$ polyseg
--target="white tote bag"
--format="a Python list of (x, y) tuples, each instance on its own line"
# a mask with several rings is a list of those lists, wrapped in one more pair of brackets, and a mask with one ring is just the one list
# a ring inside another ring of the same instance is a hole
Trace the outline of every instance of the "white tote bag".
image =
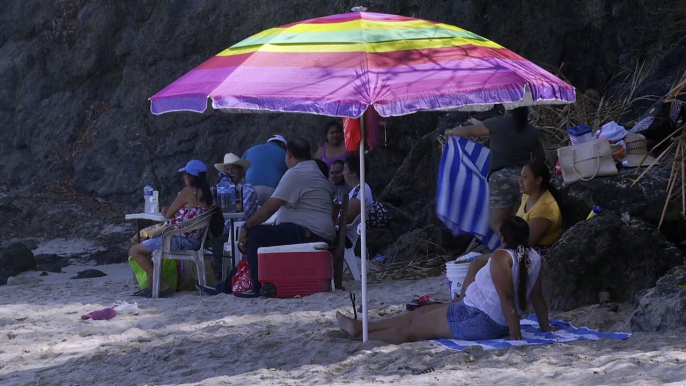
[(563, 180), (565, 184), (570, 184), (579, 181), (589, 181), (594, 178), (600, 176), (605, 176), (616, 175), (618, 172), (613, 159), (610, 145), (607, 139), (601, 138), (592, 141), (571, 146), (559, 148), (557, 152), (562, 172)]

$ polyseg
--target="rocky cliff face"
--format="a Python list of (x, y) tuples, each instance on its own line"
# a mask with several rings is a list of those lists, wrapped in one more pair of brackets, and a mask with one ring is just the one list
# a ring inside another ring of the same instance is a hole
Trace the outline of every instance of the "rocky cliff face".
[[(149, 0), (129, 1), (93, 0), (3, 0), (0, 5), (0, 127), (5, 140), (0, 142), (0, 184), (6, 195), (0, 195), (0, 207), (17, 216), (14, 231), (51, 233), (42, 217), (48, 211), (34, 210), (30, 215), (31, 227), (18, 220), (27, 215), (24, 206), (57, 205), (64, 196), (94, 204), (96, 198), (114, 205), (106, 213), (141, 206), (140, 189), (149, 180), (163, 192), (162, 200), (172, 199), (180, 182), (175, 169), (193, 157), (212, 164), (228, 151), (239, 153), (277, 132), (289, 136), (302, 135), (315, 144), (321, 143), (320, 128), (326, 117), (278, 114), (233, 115), (209, 110), (206, 114), (179, 113), (156, 116), (150, 114), (147, 98), (217, 52), (261, 30), (303, 19), (347, 12), (352, 5), (365, 5), (372, 11), (419, 17), (461, 26), (489, 38), (547, 67), (558, 69), (578, 88), (603, 87), (621, 67), (631, 67), (651, 52), (668, 49), (678, 31), (656, 27), (673, 22), (669, 13), (656, 23), (656, 13), (678, 7), (679, 1), (667, 1), (656, 11), (653, 2), (638, 0), (609, 1), (591, 0), (573, 2), (533, 0), (519, 5), (503, 1), (370, 0), (357, 2), (341, 1), (219, 0)], [(437, 126), (439, 114), (426, 114), (391, 119), (389, 123), (388, 146), (371, 153), (371, 188), (380, 193), (416, 142)], [(22, 201), (17, 198), (28, 196), (39, 200)]]

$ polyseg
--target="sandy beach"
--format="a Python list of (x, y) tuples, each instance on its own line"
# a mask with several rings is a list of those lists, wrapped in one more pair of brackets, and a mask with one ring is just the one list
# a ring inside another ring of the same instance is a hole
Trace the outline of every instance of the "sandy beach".
[[(281, 384), (511, 384), (686, 384), (686, 339), (683, 333), (637, 334), (627, 341), (602, 340), (485, 351), (475, 347), (464, 352), (450, 351), (430, 341), (393, 346), (375, 342), (362, 343), (347, 340), (334, 325), (335, 311), (352, 312), (347, 292), (324, 293), (298, 299), (241, 299), (228, 295), (201, 297), (195, 292), (184, 292), (167, 299), (140, 299), (129, 296), (134, 290), (130, 268), (125, 264), (90, 267), (72, 265), (64, 269), (66, 273), (46, 275), (39, 284), (0, 287), (0, 383), (5, 385), (204, 385)], [(414, 281), (370, 282), (370, 317), (374, 319), (403, 312), (405, 302), (425, 293), (439, 300), (447, 300), (444, 278), (437, 277)], [(622, 311), (609, 318), (596, 311), (584, 309), (562, 315), (568, 320), (611, 329), (621, 327), (630, 307), (622, 304)], [(138, 301), (139, 315), (122, 314), (110, 321), (81, 321), (80, 315), (108, 306), (117, 300)], [(77, 272), (87, 268), (98, 268), (109, 276), (91, 279), (69, 280)], [(422, 370), (430, 367), (436, 371), (421, 375), (412, 375), (412, 370)], [(359, 283), (345, 282), (348, 288), (359, 292)], [(37, 276), (39, 272), (26, 272), (20, 276)]]

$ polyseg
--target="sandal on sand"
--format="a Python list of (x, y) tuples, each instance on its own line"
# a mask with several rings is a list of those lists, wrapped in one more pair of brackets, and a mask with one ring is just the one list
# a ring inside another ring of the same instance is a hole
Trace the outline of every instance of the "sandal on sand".
[(152, 294), (152, 289), (145, 287), (147, 288), (145, 288), (134, 293), (132, 296), (145, 297), (150, 297), (148, 296)]
[(211, 296), (218, 295), (219, 293), (214, 287), (208, 286), (202, 286), (196, 283), (195, 288), (202, 293)]
[(434, 304), (439, 304), (442, 302), (432, 301), (431, 301), (428, 295), (424, 295), (419, 298), (407, 303), (405, 308), (409, 311), (412, 311), (423, 306)]

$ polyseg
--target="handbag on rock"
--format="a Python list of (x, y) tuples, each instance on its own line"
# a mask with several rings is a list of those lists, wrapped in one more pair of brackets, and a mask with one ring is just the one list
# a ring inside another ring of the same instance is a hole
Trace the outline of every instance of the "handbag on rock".
[(594, 178), (600, 176), (609, 176), (618, 174), (612, 155), (611, 147), (607, 139), (601, 138), (592, 141), (557, 149), (558, 158), (560, 163), (564, 184), (570, 184), (579, 181), (589, 181)]

